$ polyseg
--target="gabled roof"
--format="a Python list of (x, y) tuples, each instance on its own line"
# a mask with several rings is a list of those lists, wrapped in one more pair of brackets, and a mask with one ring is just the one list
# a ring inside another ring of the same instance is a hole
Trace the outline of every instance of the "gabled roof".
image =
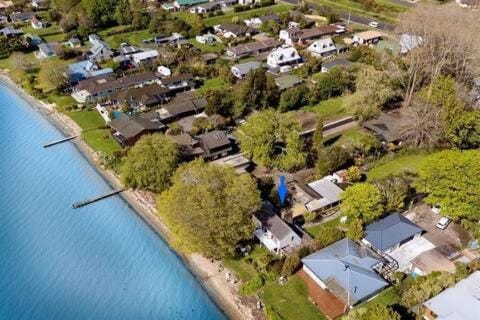
[(315, 41), (308, 47), (308, 51), (309, 51), (320, 54), (336, 50), (335, 42), (334, 44), (333, 40), (329, 37), (321, 39)]
[(239, 64), (232, 66), (232, 69), (236, 69), (240, 74), (244, 75), (248, 74), (251, 70), (255, 70), (262, 66), (261, 62), (257, 61), (249, 61), (251, 62), (247, 62)]
[(401, 110), (400, 110), (389, 113), (382, 113), (374, 119), (369, 120), (364, 122), (363, 126), (381, 137), (381, 139), (387, 142), (394, 142), (402, 139), (402, 138), (409, 128), (411, 128), (411, 123), (409, 115)]
[(382, 251), (386, 250), (406, 240), (423, 231), (423, 229), (405, 217), (398, 213), (394, 213), (372, 224), (368, 225), (365, 229), (366, 234), (365, 239), (376, 248)]
[(207, 100), (205, 98), (196, 99), (179, 101), (174, 101), (166, 105), (162, 106), (162, 109), (167, 113), (162, 115), (164, 119), (171, 117), (175, 117), (180, 116), (183, 114), (192, 113), (197, 113), (201, 112), (205, 108), (207, 104)]
[(259, 212), (255, 214), (255, 217), (259, 222), (263, 228), (267, 229), (271, 233), (280, 241), (284, 239), (289, 236), (293, 231), (276, 213), (274, 208), (271, 204), (267, 202), (263, 202), (261, 208)]
[(230, 147), (231, 143), (226, 134), (224, 131), (216, 130), (214, 131), (209, 132), (196, 136), (196, 137), (199, 141), (202, 147), (207, 153), (214, 149)]
[(131, 139), (136, 137), (145, 131), (158, 131), (164, 129), (165, 125), (160, 121), (158, 114), (154, 111), (137, 116), (131, 117), (123, 113), (118, 117), (112, 120), (109, 124), (112, 128), (118, 132), (127, 139)]
[(389, 284), (371, 268), (378, 263), (383, 261), (366, 248), (361, 247), (349, 239), (345, 238), (302, 259), (303, 264), (328, 287), (328, 289), (346, 305), (351, 306), (374, 294)]
[(297, 51), (294, 47), (289, 47), (285, 48), (280, 48), (272, 51), (268, 56), (272, 58), (276, 61), (280, 63), (281, 62), (292, 61), (296, 60), (301, 59)]
[(245, 55), (252, 54), (258, 51), (264, 51), (268, 50), (273, 49), (280, 46), (282, 42), (272, 39), (262, 41), (258, 41), (250, 43), (243, 44), (233, 47), (227, 49), (227, 51), (231, 52), (232, 54), (240, 56), (241, 55)]
[(178, 82), (185, 81), (189, 81), (193, 80), (193, 75), (190, 73), (184, 73), (186, 74), (182, 74), (175, 76), (173, 76), (166, 78), (159, 79), (162, 85), (167, 85)]
[(436, 314), (438, 320), (478, 320), (478, 312), (480, 309), (480, 271), (476, 271), (467, 278), (459, 282), (454, 286), (445, 290), (436, 296), (424, 303), (425, 306)]
[(122, 102), (130, 103), (128, 102), (140, 103), (146, 106), (148, 106), (161, 103), (165, 101), (165, 95), (170, 92), (170, 90), (157, 84), (153, 84), (151, 85), (147, 85), (142, 87), (138, 87), (128, 88), (119, 92), (112, 94), (112, 99)]

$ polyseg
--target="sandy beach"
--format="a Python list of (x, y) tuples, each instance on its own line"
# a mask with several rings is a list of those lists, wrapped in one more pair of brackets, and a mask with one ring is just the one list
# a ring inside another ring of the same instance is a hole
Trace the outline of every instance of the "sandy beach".
[[(221, 267), (221, 263), (217, 261), (212, 261), (198, 254), (184, 254), (177, 252), (190, 270), (199, 280), (210, 296), (230, 319), (264, 319), (263, 312), (255, 309), (255, 299), (247, 299), (238, 294), (239, 283), (234, 283), (227, 281), (228, 270)], [(81, 135), (81, 128), (71, 119), (55, 110), (55, 106), (38, 100), (31, 96), (9, 78), (7, 73), (0, 71), (0, 82), (14, 91), (25, 100), (36, 110), (47, 119), (66, 136)], [(155, 194), (148, 192), (129, 189), (119, 194), (149, 226), (162, 238), (168, 243), (170, 236), (169, 228), (158, 218), (156, 211)], [(98, 156), (95, 152), (81, 137), (71, 140), (80, 152), (114, 189), (122, 186), (118, 176), (111, 171), (102, 169), (98, 163)]]

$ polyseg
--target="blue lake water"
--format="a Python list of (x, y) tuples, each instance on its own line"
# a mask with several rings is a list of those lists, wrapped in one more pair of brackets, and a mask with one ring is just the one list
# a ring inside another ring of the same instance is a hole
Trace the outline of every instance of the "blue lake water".
[(225, 319), (224, 315), (213, 302), (196, 279), (164, 241), (155, 234), (118, 196), (75, 210), (71, 208), (71, 203), (111, 190), (109, 186), (70, 142), (44, 149), (43, 144), (62, 137), (61, 133), (16, 94), (0, 84), (0, 319)]

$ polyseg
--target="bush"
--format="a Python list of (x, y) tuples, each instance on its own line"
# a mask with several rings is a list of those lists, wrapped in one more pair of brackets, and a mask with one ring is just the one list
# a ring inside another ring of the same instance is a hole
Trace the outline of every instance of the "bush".
[(305, 222), (312, 222), (316, 220), (317, 216), (317, 215), (315, 212), (311, 212), (309, 211), (307, 212), (303, 215), (304, 217)]
[(260, 275), (256, 275), (255, 277), (246, 282), (241, 285), (239, 292), (243, 295), (249, 295), (253, 294), (263, 287), (264, 283), (264, 278)]
[(295, 254), (292, 255), (288, 256), (287, 256), (284, 263), (282, 270), (282, 276), (289, 276), (295, 273), (298, 269), (301, 263), (299, 255)]
[(319, 232), (314, 241), (312, 247), (313, 250), (316, 251), (325, 247), (343, 238), (344, 235), (342, 231), (335, 227), (325, 227)]
[(284, 319), (270, 306), (266, 306), (265, 311), (265, 315), (267, 320), (279, 320)]

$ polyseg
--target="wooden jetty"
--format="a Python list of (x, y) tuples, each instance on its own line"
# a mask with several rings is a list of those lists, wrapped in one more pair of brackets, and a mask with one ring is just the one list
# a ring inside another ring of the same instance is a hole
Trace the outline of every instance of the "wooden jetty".
[(44, 145), (43, 147), (46, 148), (56, 145), (61, 143), (66, 142), (78, 137), (78, 135), (74, 135), (76, 136), (71, 136), (64, 138), (55, 141)]
[(126, 189), (122, 188), (120, 189), (114, 190), (112, 191), (97, 197), (77, 202), (72, 204), (72, 208), (76, 209), (90, 204), (107, 198), (118, 194), (124, 191)]

